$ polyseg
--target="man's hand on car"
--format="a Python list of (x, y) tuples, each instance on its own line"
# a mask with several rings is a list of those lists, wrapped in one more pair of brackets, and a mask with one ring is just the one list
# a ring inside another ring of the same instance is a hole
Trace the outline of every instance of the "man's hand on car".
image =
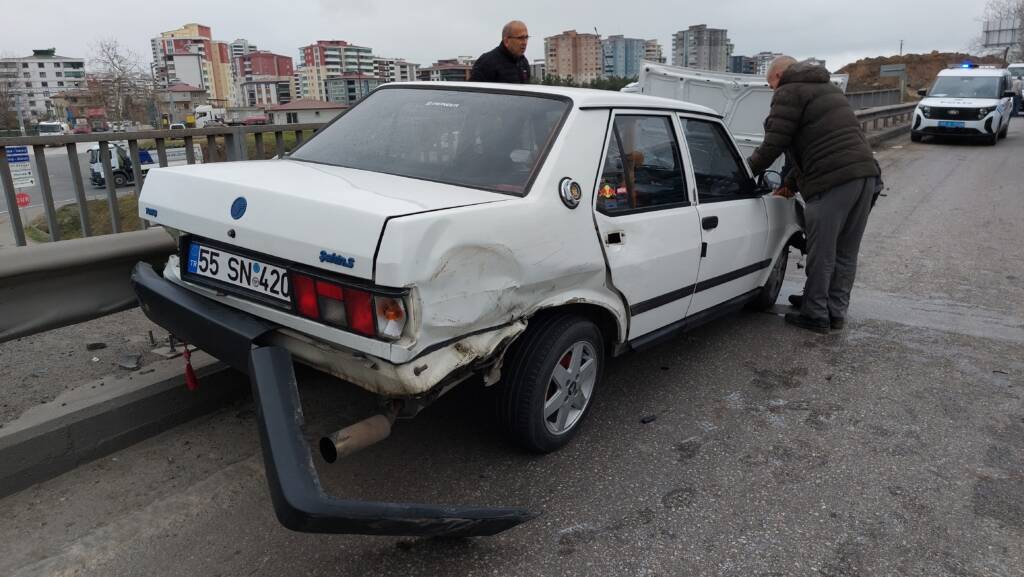
[(794, 196), (794, 192), (789, 189), (785, 184), (775, 189), (772, 196), (778, 196), (786, 198), (791, 198)]

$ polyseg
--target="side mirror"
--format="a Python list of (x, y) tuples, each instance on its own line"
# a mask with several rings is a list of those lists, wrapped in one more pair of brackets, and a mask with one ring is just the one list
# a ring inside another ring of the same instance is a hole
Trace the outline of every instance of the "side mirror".
[(918, 95), (922, 97), (928, 96), (927, 95), (927, 90), (925, 89), (919, 89), (917, 92)]
[(767, 170), (758, 176), (758, 187), (762, 189), (767, 189), (773, 191), (781, 186), (783, 181), (781, 174), (779, 172), (772, 170)]

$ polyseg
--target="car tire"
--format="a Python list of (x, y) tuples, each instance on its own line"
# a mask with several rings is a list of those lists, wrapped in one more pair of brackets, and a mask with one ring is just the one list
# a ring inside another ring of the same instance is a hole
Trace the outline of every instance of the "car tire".
[(587, 318), (572, 314), (558, 314), (535, 319), (506, 355), (498, 403), (498, 418), (513, 441), (531, 452), (549, 453), (567, 444), (579, 431), (589, 411), (602, 379), (604, 364), (604, 341), (600, 329)]
[(911, 132), (911, 141), (914, 142), (921, 142), (922, 140), (922, 135), (919, 133), (915, 132)]
[(1009, 123), (1007, 123), (1000, 132), (999, 134), (999, 138), (1001, 139), (1005, 139), (1008, 135), (1008, 133)]
[(999, 142), (1000, 137), (998, 133), (994, 133), (989, 137), (986, 138), (985, 142), (987, 145), (994, 146)]
[(757, 295), (751, 302), (749, 306), (755, 310), (766, 310), (772, 307), (776, 302), (778, 298), (788, 264), (789, 248), (789, 243), (783, 248), (775, 262), (768, 278)]
[(126, 176), (122, 173), (114, 173), (113, 178), (114, 183), (116, 187), (122, 187), (128, 185), (128, 180)]

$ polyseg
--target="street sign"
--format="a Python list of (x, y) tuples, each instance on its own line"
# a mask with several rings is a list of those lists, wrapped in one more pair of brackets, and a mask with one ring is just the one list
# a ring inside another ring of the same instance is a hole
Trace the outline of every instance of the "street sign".
[(893, 65), (881, 65), (880, 70), (880, 76), (901, 76), (905, 75), (906, 69), (906, 64), (895, 64)]
[(11, 172), (15, 188), (21, 188), (35, 186), (36, 182), (32, 170), (27, 146), (10, 146), (6, 148), (6, 156)]
[(25, 208), (29, 206), (31, 202), (31, 198), (29, 194), (25, 193), (16, 193), (16, 203), (19, 208)]

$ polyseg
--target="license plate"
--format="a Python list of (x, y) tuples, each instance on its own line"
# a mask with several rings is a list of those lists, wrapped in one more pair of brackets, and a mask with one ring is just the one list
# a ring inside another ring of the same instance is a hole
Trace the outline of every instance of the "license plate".
[(946, 128), (964, 128), (966, 124), (962, 121), (939, 121), (939, 126)]
[(217, 248), (210, 247), (194, 241), (189, 244), (186, 272), (261, 294), (283, 302), (290, 302), (290, 291), (288, 275), (286, 269), (263, 262), (259, 260), (239, 255)]

